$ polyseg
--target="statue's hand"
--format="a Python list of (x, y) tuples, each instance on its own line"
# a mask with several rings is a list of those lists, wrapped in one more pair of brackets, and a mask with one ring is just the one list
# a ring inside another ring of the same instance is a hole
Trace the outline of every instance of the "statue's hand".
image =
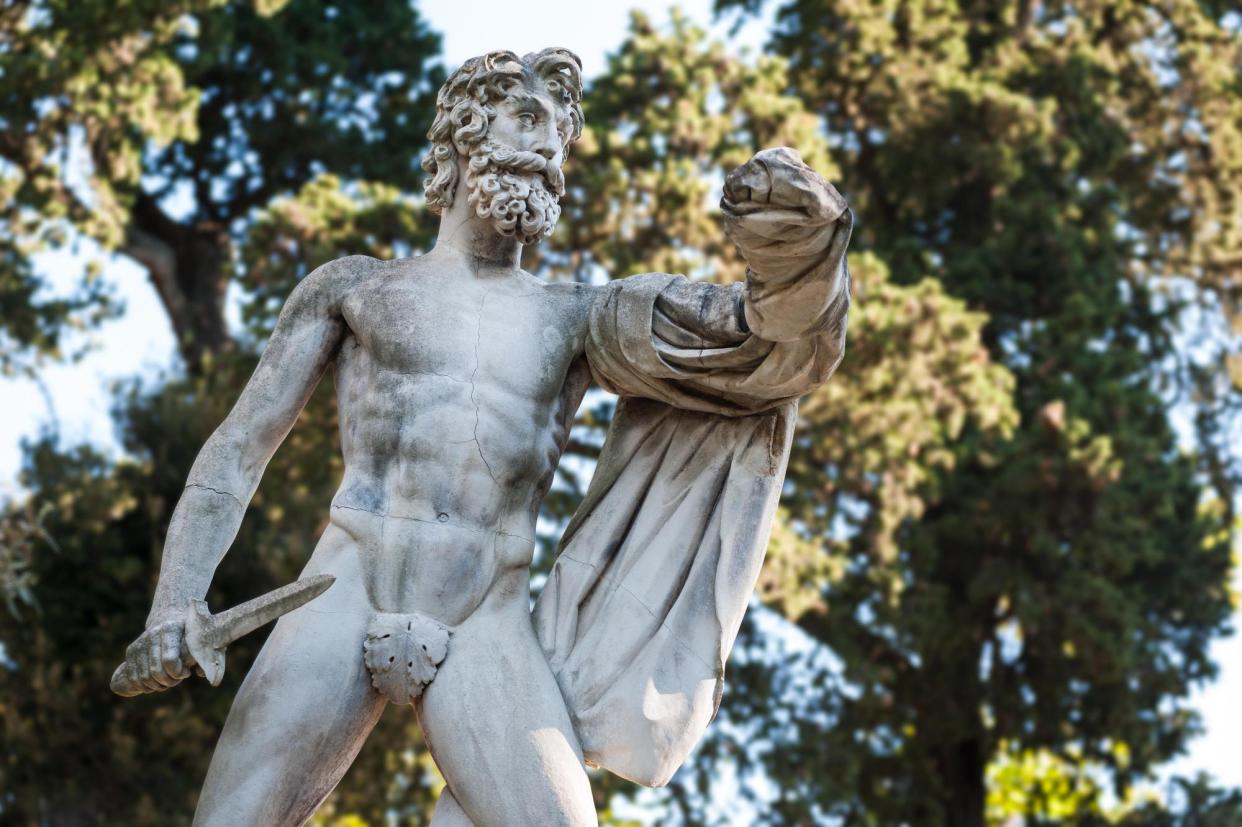
[(145, 693), (163, 691), (177, 685), (191, 674), (191, 667), (197, 665), (184, 646), (184, 618), (176, 618), (153, 624), (127, 648), (125, 661), (115, 672), (110, 686), (115, 693), (124, 697), (130, 697)]
[(798, 213), (815, 222), (831, 223), (840, 218), (847, 210), (847, 203), (835, 187), (803, 162), (797, 151), (786, 146), (761, 151), (745, 164), (735, 169), (726, 177), (721, 205), (726, 217), (739, 217), (762, 211), (785, 210)]

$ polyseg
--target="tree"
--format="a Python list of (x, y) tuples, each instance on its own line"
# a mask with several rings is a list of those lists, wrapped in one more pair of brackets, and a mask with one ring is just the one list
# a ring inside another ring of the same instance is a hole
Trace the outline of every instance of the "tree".
[[(774, 603), (839, 665), (808, 657), (746, 671), (783, 702), (770, 709), (733, 693), (725, 698), (730, 718), (761, 717), (759, 745), (732, 742), (791, 795), (776, 802), (781, 817), (792, 820), (833, 813), (859, 823), (983, 824), (986, 770), (1004, 744), (1094, 763), (1120, 791), (1181, 750), (1197, 725), (1184, 700), (1190, 688), (1215, 674), (1206, 645), (1225, 629), (1236, 456), (1220, 435), (1240, 397), (1227, 372), (1238, 340), (1217, 336), (1188, 354), (1182, 314), (1188, 306), (1208, 308), (1236, 324), (1240, 105), (1234, 67), (1242, 44), (1223, 21), (1224, 8), (1192, 3), (795, 3), (781, 5), (772, 46), (789, 59), (790, 90), (822, 117), (846, 193), (860, 216), (854, 248), (874, 256), (901, 286), (935, 277), (948, 293), (987, 317), (981, 336), (991, 359), (1009, 368), (1021, 427), (1001, 441), (968, 424), (939, 464), (905, 433), (898, 437), (925, 466), (913, 477), (899, 469), (908, 462), (842, 427), (847, 410), (815, 396), (803, 408), (821, 438), (802, 444), (791, 465), (790, 532), (806, 549), (785, 567), (818, 586), (818, 600)], [(1171, 400), (1196, 414), (1197, 450), (1181, 450), (1167, 413)], [(793, 690), (815, 680), (838, 688), (817, 705)], [(1200, 390), (1179, 396), (1160, 389), (1180, 380)], [(870, 346), (861, 330), (850, 345), (862, 359)], [(866, 368), (847, 355), (844, 377)], [(753, 12), (760, 3), (723, 3)]]
[(1223, 790), (1215, 786), (1203, 774), (1191, 779), (1176, 779), (1170, 784), (1174, 789), (1170, 797), (1174, 802), (1172, 807), (1163, 806), (1157, 803), (1149, 802), (1135, 808), (1112, 822), (1125, 827), (1227, 827), (1242, 820), (1242, 790)]
[[(196, 372), (207, 354), (233, 346), (223, 313), (236, 238), (254, 211), (325, 172), (413, 189), (420, 175), (418, 159), (442, 70), (428, 63), (440, 44), (406, 0), (384, 0), (362, 6), (315, 0), (186, 0), (182, 2), (48, 2), (25, 0), (7, 5), (0, 20), (4, 71), (0, 79), (0, 157), (7, 161), (0, 179), (7, 222), (3, 234), (15, 249), (37, 243), (39, 237), (71, 229), (135, 260), (147, 270), (174, 328), (186, 366)], [(12, 292), (34, 283), (22, 257), (3, 272)]]

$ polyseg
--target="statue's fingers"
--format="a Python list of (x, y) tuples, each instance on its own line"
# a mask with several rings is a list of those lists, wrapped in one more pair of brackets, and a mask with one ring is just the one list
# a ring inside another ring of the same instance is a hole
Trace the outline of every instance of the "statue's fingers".
[(138, 686), (143, 686), (143, 682), (149, 674), (148, 661), (148, 647), (146, 641), (141, 641), (142, 645), (132, 647), (126, 658), (128, 675), (133, 683)]
[(159, 691), (161, 687), (151, 679), (149, 665), (148, 652), (145, 648), (135, 654), (129, 662), (128, 673), (130, 687), (133, 695)]
[(125, 660), (136, 666), (138, 657), (141, 653), (146, 651), (146, 643), (143, 638), (139, 638), (128, 645), (125, 651)]
[(163, 649), (160, 635), (152, 635), (148, 652), (148, 677), (155, 682), (160, 689), (171, 687), (178, 682), (165, 673), (163, 662)]
[(161, 632), (161, 664), (166, 675), (170, 678), (178, 682), (189, 676), (189, 671), (181, 657), (181, 635), (177, 627), (170, 627)]
[(798, 209), (813, 217), (830, 221), (838, 219), (847, 207), (845, 200), (832, 185), (805, 163), (797, 151), (787, 147), (777, 147), (759, 152), (746, 164), (734, 171), (726, 181), (726, 197), (730, 191), (749, 192), (751, 201), (781, 209)]
[(110, 685), (111, 690), (122, 697), (133, 697), (142, 693), (142, 689), (133, 678), (130, 664), (127, 659), (114, 672)]
[(121, 697), (126, 698), (135, 697), (143, 693), (143, 689), (127, 677), (124, 681), (113, 688), (114, 692)]
[(727, 199), (735, 203), (752, 202), (765, 203), (768, 199), (770, 188), (768, 171), (761, 162), (753, 159), (730, 172), (725, 181), (724, 194)]
[(774, 164), (771, 168), (771, 202), (782, 207), (790, 207), (802, 209), (809, 215), (833, 221), (845, 211), (846, 203), (835, 187), (810, 168), (802, 164)]
[(156, 674), (162, 671), (161, 661), (161, 650), (159, 636), (152, 634), (147, 637), (144, 658), (142, 674), (146, 677), (154, 678)]
[(163, 671), (157, 659), (152, 659), (154, 641), (151, 636), (144, 635), (127, 647), (122, 676), (118, 694), (130, 697), (144, 693), (160, 691), (164, 688), (152, 678), (153, 669)]

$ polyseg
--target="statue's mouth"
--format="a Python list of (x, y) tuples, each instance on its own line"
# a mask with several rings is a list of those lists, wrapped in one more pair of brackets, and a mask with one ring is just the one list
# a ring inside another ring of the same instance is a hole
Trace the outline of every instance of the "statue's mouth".
[(516, 149), (507, 145), (491, 141), (485, 141), (471, 160), (471, 166), (485, 165), (493, 171), (525, 175), (538, 174), (543, 181), (549, 194), (558, 199), (564, 194), (564, 176), (559, 163), (554, 163), (540, 154)]

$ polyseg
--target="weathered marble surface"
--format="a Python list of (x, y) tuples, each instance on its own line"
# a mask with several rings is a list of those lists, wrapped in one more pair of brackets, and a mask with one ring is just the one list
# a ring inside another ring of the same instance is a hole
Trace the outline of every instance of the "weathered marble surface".
[[(445, 83), (430, 136), (428, 203), (443, 216), (436, 247), (424, 256), (388, 262), (354, 256), (321, 266), (292, 291), (259, 365), (233, 410), (203, 447), (172, 519), (148, 629), (128, 650), (126, 668), (144, 691), (169, 689), (191, 673), (181, 645), (185, 607), (204, 594), (267, 464), (328, 365), (335, 365), (346, 471), (326, 529), (304, 573), (336, 576), (333, 588), (280, 620), (235, 699), (205, 782), (196, 825), (296, 825), (304, 822), (347, 770), (389, 697), (413, 702), (434, 758), (448, 782), (433, 824), (596, 824), (585, 762), (651, 785), (665, 783), (703, 733), (719, 702), (724, 666), (756, 578), (784, 473), (798, 397), (828, 379), (843, 354), (849, 289), (845, 258), (852, 218), (839, 194), (787, 148), (764, 151), (727, 178), (723, 203), (727, 232), (751, 266), (746, 285), (714, 286), (663, 274), (637, 275), (602, 287), (544, 283), (519, 269), (521, 246), (547, 236), (558, 217), (564, 155), (581, 130), (579, 61), (563, 49), (520, 57), (500, 51), (469, 61)], [(550, 485), (577, 406), (591, 380), (623, 396), (597, 471), (532, 619), (528, 581), (537, 510)]]

